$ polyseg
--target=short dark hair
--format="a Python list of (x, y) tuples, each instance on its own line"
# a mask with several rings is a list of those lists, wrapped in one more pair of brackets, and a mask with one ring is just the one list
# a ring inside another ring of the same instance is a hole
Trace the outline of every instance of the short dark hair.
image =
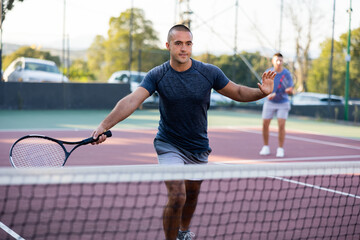
[(171, 27), (168, 33), (167, 40), (168, 44), (170, 41), (172, 36), (172, 32), (175, 31), (182, 31), (189, 32), (192, 36), (192, 34), (189, 28), (186, 26), (182, 24), (176, 24), (178, 25), (173, 25), (175, 26)]
[(275, 57), (279, 57), (283, 58), (283, 55), (279, 52), (277, 53), (276, 53), (272, 56), (274, 57), (277, 56)]

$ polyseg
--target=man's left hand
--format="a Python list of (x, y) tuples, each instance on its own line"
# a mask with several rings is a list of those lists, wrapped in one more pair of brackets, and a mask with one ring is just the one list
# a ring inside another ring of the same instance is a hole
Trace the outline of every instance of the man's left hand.
[(276, 75), (276, 72), (274, 71), (267, 71), (269, 72), (264, 72), (262, 76), (262, 84), (258, 83), (258, 86), (259, 88), (263, 93), (266, 96), (273, 92), (274, 84), (274, 79)]

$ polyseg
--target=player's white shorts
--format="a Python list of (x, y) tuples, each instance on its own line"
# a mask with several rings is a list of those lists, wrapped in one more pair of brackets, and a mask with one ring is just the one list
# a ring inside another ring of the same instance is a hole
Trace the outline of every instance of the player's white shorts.
[(277, 118), (283, 119), (287, 119), (288, 118), (288, 114), (291, 108), (290, 102), (289, 101), (284, 103), (274, 103), (270, 101), (265, 101), (263, 107), (262, 114), (262, 118), (265, 119), (272, 119), (276, 113)]

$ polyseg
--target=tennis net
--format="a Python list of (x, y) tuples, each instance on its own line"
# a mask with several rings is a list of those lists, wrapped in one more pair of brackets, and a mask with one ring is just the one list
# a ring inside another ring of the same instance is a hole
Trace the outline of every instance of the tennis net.
[(22, 169), (0, 168), (0, 239), (106, 239), (142, 240), (147, 239), (165, 239), (162, 228), (162, 212), (167, 200), (167, 193), (163, 180), (196, 179), (203, 179), (197, 207), (189, 229), (196, 234), (196, 239), (252, 239), (360, 239), (360, 162), (318, 162), (316, 163), (279, 163), (226, 165), (212, 164), (204, 166), (165, 166), (161, 165), (70, 167), (55, 169)]

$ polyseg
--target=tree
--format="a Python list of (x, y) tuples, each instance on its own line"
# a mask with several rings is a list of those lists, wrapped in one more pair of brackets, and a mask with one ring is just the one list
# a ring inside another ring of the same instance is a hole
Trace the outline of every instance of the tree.
[[(228, 78), (237, 83), (249, 86), (256, 87), (258, 80), (246, 65), (239, 55), (234, 56), (232, 55), (225, 55), (217, 56), (206, 53), (201, 55), (193, 57), (194, 59), (213, 64), (219, 67), (225, 73)], [(267, 68), (271, 67), (271, 59), (261, 56), (259, 52), (253, 53), (241, 52), (242, 56), (246, 58), (253, 68), (260, 76)]]
[(97, 35), (94, 40), (93, 42), (87, 51), (87, 55), (88, 63), (87, 61), (89, 71), (90, 71), (95, 75), (98, 80), (106, 80), (106, 77), (102, 69), (105, 61), (105, 44), (104, 46), (105, 39), (103, 36)]
[[(132, 51), (131, 70), (143, 71), (147, 71), (168, 59), (168, 52), (157, 47), (158, 41), (157, 34), (153, 28), (151, 21), (147, 20), (143, 10), (137, 8), (133, 8), (121, 13), (119, 17), (112, 17), (109, 22), (108, 38), (97, 37), (88, 52), (89, 65), (89, 69), (94, 72), (99, 79), (103, 81), (107, 79), (113, 72), (121, 70), (129, 70), (130, 29), (132, 33), (131, 38)], [(132, 26), (129, 25), (131, 21)]]
[[(331, 47), (331, 39), (327, 39), (320, 45), (321, 51), (319, 58), (314, 60), (312, 69), (309, 71), (308, 82), (308, 90), (316, 92), (327, 93), (328, 91), (328, 72)], [(345, 58), (347, 46), (347, 39), (348, 33), (343, 33), (340, 37), (338, 41), (334, 41), (333, 71), (332, 88), (332, 94), (344, 96), (345, 91), (345, 85), (346, 63)], [(351, 57), (350, 66), (350, 83), (349, 94), (351, 98), (360, 98), (360, 94), (358, 90), (360, 87), (360, 27), (351, 31), (351, 42), (350, 53)]]
[(69, 79), (74, 82), (88, 82), (89, 78), (91, 80), (95, 80), (95, 78), (94, 74), (90, 72), (87, 62), (81, 59), (77, 59), (72, 62), (72, 63), (69, 70)]
[[(0, 20), (4, 21), (5, 17), (7, 12), (13, 9), (15, 0), (4, 0), (2, 1), (3, 3), (2, 19)], [(16, 1), (22, 2), (25, 0), (18, 0)]]
[[(312, 0), (299, 0), (297, 1), (291, 1), (291, 5), (289, 4), (287, 8), (287, 16), (290, 20), (294, 28), (295, 32), (295, 47), (296, 57), (294, 62), (294, 66), (296, 83), (296, 88), (299, 92), (303, 91), (307, 91), (307, 79), (309, 71), (311, 67), (310, 49), (313, 39), (313, 33), (315, 29), (321, 22), (322, 17), (320, 13), (319, 14), (319, 9), (316, 5), (316, 1)], [(306, 19), (306, 24), (304, 24), (304, 19)]]
[[(307, 82), (307, 91), (313, 92), (328, 93), (328, 83), (329, 65), (331, 50), (331, 39), (327, 39), (322, 43), (320, 44), (321, 52), (319, 58), (313, 60), (312, 67), (309, 72)], [(342, 77), (340, 73), (345, 71), (345, 65), (343, 64), (344, 60), (344, 55), (340, 46), (339, 42), (334, 41), (333, 70), (332, 93), (337, 95), (341, 95), (341, 90), (338, 85), (338, 79)]]
[(37, 50), (34, 48), (27, 46), (25, 46), (18, 49), (14, 52), (6, 56), (4, 56), (3, 63), (4, 69), (13, 61), (17, 58), (20, 57), (25, 57), (36, 58), (54, 61), (58, 67), (59, 65), (60, 67), (60, 58), (57, 56), (53, 56), (49, 53), (51, 52)]
[(208, 52), (197, 56), (193, 56), (195, 57), (193, 58), (203, 62), (213, 64), (217, 61), (217, 57), (215, 55), (211, 54)]
[[(2, 24), (5, 18), (7, 12), (11, 10), (14, 6), (14, 1), (16, 0), (1, 0), (1, 4), (2, 4), (1, 8), (2, 8), (0, 20), (0, 30), (1, 28), (0, 34), (2, 34)], [(2, 53), (2, 42), (0, 42), (0, 71), (1, 69), (1, 72), (4, 67), (4, 65), (2, 61), (3, 58)], [(19, 2), (23, 2), (23, 0), (18, 0)], [(1, 73), (1, 80), (2, 78), (2, 71)], [(3, 37), (1, 36), (0, 36), (1, 39)]]

